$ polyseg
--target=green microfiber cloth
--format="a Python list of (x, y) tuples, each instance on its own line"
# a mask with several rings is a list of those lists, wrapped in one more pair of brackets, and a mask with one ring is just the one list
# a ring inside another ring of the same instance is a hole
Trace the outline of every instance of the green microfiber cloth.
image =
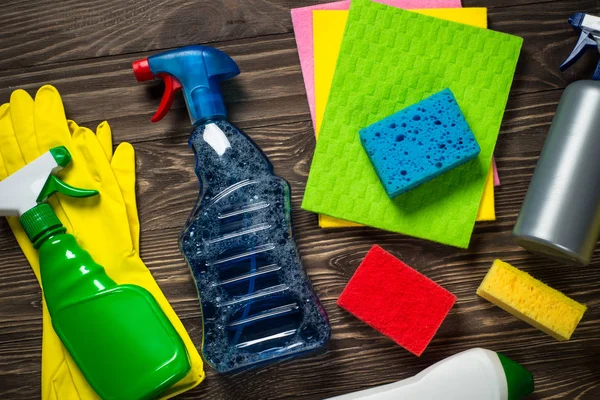
[[(302, 205), (304, 209), (384, 229), (463, 248), (468, 247), (522, 43), (522, 38), (439, 19), (387, 6), (367, 0), (353, 0), (333, 82)], [(360, 143), (359, 130), (447, 87), (452, 90), (481, 148), (477, 161), (465, 164), (392, 200), (388, 197)]]

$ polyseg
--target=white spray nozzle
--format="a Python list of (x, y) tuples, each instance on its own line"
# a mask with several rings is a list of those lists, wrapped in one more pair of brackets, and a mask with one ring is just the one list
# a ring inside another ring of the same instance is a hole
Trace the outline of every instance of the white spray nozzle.
[[(587, 49), (592, 48), (596, 49), (600, 52), (600, 18), (589, 14), (581, 13), (575, 13), (569, 20), (569, 22), (576, 31), (580, 32), (580, 36), (574, 48), (568, 58), (563, 62), (559, 68), (562, 72), (570, 67), (584, 54)], [(600, 80), (600, 61), (598, 63), (592, 79), (595, 80)]]
[(20, 216), (37, 205), (39, 197), (50, 175), (56, 173), (66, 166), (70, 162), (71, 158), (67, 149), (61, 146), (52, 149), (0, 182), (0, 215), (7, 216)]

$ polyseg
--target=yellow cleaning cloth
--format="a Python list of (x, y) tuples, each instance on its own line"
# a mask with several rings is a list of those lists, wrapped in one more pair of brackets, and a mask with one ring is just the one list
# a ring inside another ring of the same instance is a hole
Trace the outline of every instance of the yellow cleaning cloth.
[[(120, 143), (113, 155), (112, 146), (112, 134), (108, 123), (104, 122), (98, 126), (96, 134), (66, 119), (61, 98), (57, 90), (51, 86), (43, 86), (37, 93), (35, 101), (23, 90), (13, 91), (9, 104), (3, 104), (0, 108), (0, 180), (15, 172), (53, 147), (64, 145), (72, 155), (72, 164), (61, 173), (61, 178), (73, 186), (99, 190), (100, 196), (96, 199), (78, 199), (74, 201), (57, 195), (49, 202), (68, 232), (75, 235), (79, 244), (90, 253), (94, 260), (104, 267), (108, 275), (119, 284), (135, 284), (148, 290), (155, 298), (185, 343), (191, 368), (186, 377), (162, 394), (160, 398), (169, 398), (192, 388), (201, 382), (204, 377), (202, 360), (183, 325), (139, 256), (139, 224), (135, 195), (135, 156), (133, 147), (128, 143)], [(43, 303), (42, 374), (42, 400), (79, 400), (98, 399), (97, 395), (89, 385), (54, 332), (45, 302)], [(39, 281), (39, 262), (37, 254), (23, 230), (17, 218), (10, 217), (9, 224), (34, 273)]]
[(477, 290), (478, 295), (517, 317), (559, 340), (569, 340), (586, 310), (586, 306), (577, 302), (526, 273), (500, 260), (495, 260), (491, 268)]
[[(315, 132), (318, 137), (330, 90), (342, 41), (348, 13), (346, 10), (314, 10), (313, 15), (314, 54), (315, 98)], [(487, 28), (487, 8), (457, 8), (455, 9), (433, 9), (411, 10), (426, 15), (483, 28)], [(493, 182), (493, 169), (490, 169), (485, 185), (476, 221), (495, 221), (494, 187)], [(319, 214), (319, 224), (321, 228), (334, 228), (362, 226), (363, 225)]]

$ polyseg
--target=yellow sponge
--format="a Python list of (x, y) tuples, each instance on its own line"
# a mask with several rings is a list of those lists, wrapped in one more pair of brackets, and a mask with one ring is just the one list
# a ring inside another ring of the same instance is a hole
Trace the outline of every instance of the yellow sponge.
[(491, 268), (477, 290), (477, 294), (515, 316), (559, 340), (569, 340), (587, 308), (582, 304), (577, 302), (526, 273), (500, 260), (495, 260)]

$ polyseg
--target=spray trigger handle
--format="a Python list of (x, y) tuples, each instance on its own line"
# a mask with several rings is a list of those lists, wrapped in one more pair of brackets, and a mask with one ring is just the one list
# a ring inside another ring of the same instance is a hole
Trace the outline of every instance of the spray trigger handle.
[(157, 122), (161, 120), (169, 111), (171, 107), (174, 100), (174, 95), (182, 89), (182, 85), (177, 79), (170, 75), (165, 73), (161, 73), (157, 75), (164, 81), (165, 89), (158, 108), (157, 111), (151, 119), (151, 122)]
[(65, 183), (55, 176), (54, 175), (50, 175), (43, 187), (36, 201), (39, 203), (45, 202), (51, 196), (58, 192), (71, 197), (80, 198), (84, 198), (93, 196), (99, 193), (97, 190), (91, 190), (76, 188)]
[(148, 58), (137, 60), (132, 63), (133, 70), (137, 81), (140, 82), (152, 80), (157, 77), (163, 80), (165, 88), (158, 109), (151, 119), (152, 122), (159, 122), (168, 113), (173, 103), (175, 94), (182, 89), (182, 84), (176, 77), (164, 72), (158, 73), (155, 75), (151, 70)]

